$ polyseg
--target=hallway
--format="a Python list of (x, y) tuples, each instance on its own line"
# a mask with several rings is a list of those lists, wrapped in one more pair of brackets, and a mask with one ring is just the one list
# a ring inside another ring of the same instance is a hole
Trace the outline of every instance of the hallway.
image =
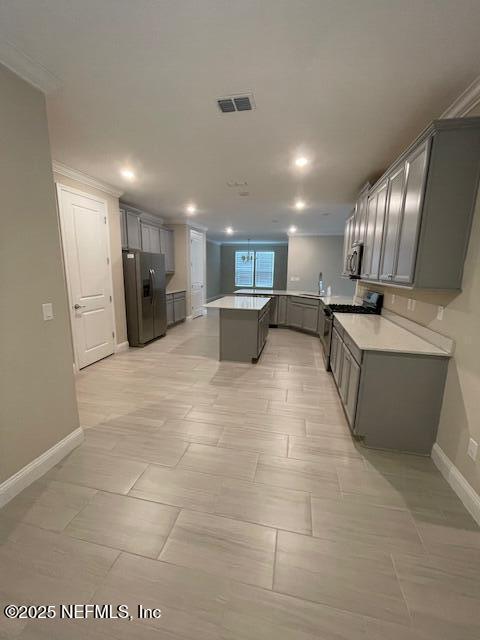
[[(142, 349), (132, 349), (88, 367), (77, 376), (77, 396), (86, 441), (67, 458), (0, 511), (0, 601), (3, 607), (10, 602), (42, 604), (77, 603), (128, 604), (134, 622), (81, 620), (0, 621), (0, 637), (27, 640), (125, 639), (148, 640), (477, 640), (480, 635), (480, 531), (429, 459), (369, 450), (351, 439), (331, 374), (325, 373), (319, 339), (285, 329), (271, 329), (264, 352), (257, 366), (217, 362), (218, 318), (211, 315), (173, 327), (166, 337)], [(160, 619), (135, 621), (138, 604), (163, 610)]]

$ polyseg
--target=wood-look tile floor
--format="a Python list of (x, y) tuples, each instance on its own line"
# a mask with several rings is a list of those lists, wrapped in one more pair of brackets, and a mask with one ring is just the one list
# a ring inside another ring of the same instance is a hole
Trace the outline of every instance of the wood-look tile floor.
[(172, 328), (166, 337), (150, 345), (108, 358), (82, 371), (77, 378), (78, 402), (86, 441), (67, 458), (0, 511), (0, 604), (62, 602), (128, 604), (135, 618), (137, 604), (162, 609), (162, 618), (131, 622), (82, 620), (15, 621), (0, 617), (0, 638), (38, 639), (147, 640), (477, 640), (480, 636), (480, 531), (431, 462), (425, 458), (368, 450), (350, 436), (330, 373), (325, 372), (318, 339), (288, 330), (272, 329), (260, 362), (256, 365), (217, 362), (218, 318), (212, 315)]

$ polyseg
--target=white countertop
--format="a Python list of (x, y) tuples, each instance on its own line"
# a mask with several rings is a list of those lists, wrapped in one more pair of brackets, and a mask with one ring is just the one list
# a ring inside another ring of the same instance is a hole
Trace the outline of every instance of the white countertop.
[(357, 302), (353, 296), (321, 296), (314, 292), (306, 291), (264, 289), (240, 289), (235, 291), (235, 294), (248, 295), (269, 295), (271, 296), (280, 295), (302, 297), (312, 298), (322, 300), (326, 305), (331, 304), (362, 304)]
[(343, 327), (350, 337), (361, 350), (407, 353), (450, 357), (450, 353), (429, 342), (380, 315), (368, 315), (341, 313), (334, 313), (335, 320)]
[(226, 296), (208, 303), (202, 306), (209, 308), (237, 310), (248, 310), (259, 311), (265, 307), (270, 302), (270, 298), (266, 297), (250, 296), (245, 296)]

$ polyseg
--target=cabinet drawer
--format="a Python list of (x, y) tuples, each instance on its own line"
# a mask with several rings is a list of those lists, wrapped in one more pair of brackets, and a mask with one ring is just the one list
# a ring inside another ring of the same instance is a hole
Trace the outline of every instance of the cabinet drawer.
[(343, 338), (344, 342), (351, 354), (359, 365), (362, 361), (362, 352), (354, 342), (350, 336), (344, 331)]
[(333, 325), (335, 329), (338, 333), (341, 338), (343, 339), (345, 331), (339, 322), (336, 318), (334, 318), (333, 323)]
[(173, 302), (174, 296), (174, 294), (170, 293), (166, 293), (166, 299), (167, 303), (169, 302)]
[(319, 301), (316, 299), (312, 299), (295, 296), (291, 296), (290, 298), (291, 302), (295, 303), (296, 304), (301, 304), (307, 306), (318, 307)]
[(180, 300), (185, 299), (186, 295), (186, 292), (184, 291), (180, 292), (177, 292), (173, 294), (172, 293), (174, 300)]

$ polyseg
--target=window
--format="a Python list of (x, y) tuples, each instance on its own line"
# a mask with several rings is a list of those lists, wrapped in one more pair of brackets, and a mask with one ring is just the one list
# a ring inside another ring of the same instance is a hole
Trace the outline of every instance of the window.
[(235, 251), (235, 287), (273, 288), (274, 267), (275, 253), (272, 251)]

